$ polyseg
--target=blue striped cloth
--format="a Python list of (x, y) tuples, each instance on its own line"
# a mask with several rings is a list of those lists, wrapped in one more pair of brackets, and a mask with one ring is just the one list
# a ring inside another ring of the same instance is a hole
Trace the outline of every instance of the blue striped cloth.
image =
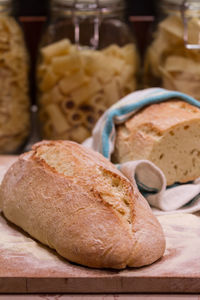
[[(128, 95), (109, 108), (102, 116), (96, 124), (91, 137), (82, 144), (100, 153), (105, 157), (110, 160), (113, 151), (115, 146), (115, 142), (116, 130), (115, 125), (121, 124), (145, 106), (155, 103), (163, 102), (175, 98), (186, 102), (200, 108), (200, 102), (189, 96), (180, 92), (167, 90), (160, 88), (152, 88), (134, 92)], [(157, 194), (150, 194), (146, 196), (151, 205), (156, 206), (162, 210), (165, 205), (168, 193), (173, 199), (173, 192), (174, 194), (174, 202), (176, 194), (179, 190), (179, 197), (181, 197), (181, 193), (186, 195), (186, 188), (187, 190), (187, 195), (181, 205), (191, 202), (194, 197), (198, 203), (192, 203), (192, 212), (200, 209), (199, 189), (200, 191), (199, 180), (193, 187), (193, 192), (191, 192), (192, 198), (189, 195), (188, 186), (184, 185), (181, 185), (182, 192), (180, 191), (180, 187), (170, 187), (170, 190), (166, 188), (166, 181), (163, 179), (162, 188)], [(128, 168), (128, 166), (123, 164), (118, 166), (121, 171), (125, 174)], [(149, 172), (155, 171), (153, 167), (145, 165), (148, 167)], [(164, 175), (161, 170), (158, 176), (164, 178)], [(173, 206), (167, 205), (176, 209), (177, 209), (179, 204)], [(147, 192), (151, 191), (151, 187), (147, 187)], [(133, 170), (133, 174), (135, 171), (135, 167), (131, 167)], [(129, 180), (131, 175), (129, 171)], [(177, 203), (181, 201), (177, 201)]]
[(108, 109), (99, 120), (94, 128), (92, 136), (94, 137), (90, 140), (90, 144), (93, 149), (103, 154), (106, 158), (110, 159), (111, 154), (114, 148), (115, 132), (115, 124), (121, 124), (143, 107), (154, 103), (163, 102), (173, 98), (176, 98), (184, 101), (196, 106), (200, 108), (200, 102), (189, 96), (185, 94), (179, 92), (166, 90), (161, 88), (151, 88), (140, 91), (134, 92), (126, 96), (119, 101)]

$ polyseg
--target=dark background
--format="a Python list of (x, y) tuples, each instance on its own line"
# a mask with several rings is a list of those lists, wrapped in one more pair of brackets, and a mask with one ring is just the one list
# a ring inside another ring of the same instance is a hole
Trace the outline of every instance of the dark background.
[[(48, 13), (48, 8), (50, 0), (13, 0), (13, 1), (15, 8), (15, 14), (18, 16), (40, 16), (47, 15)], [(143, 15), (155, 15), (155, 10), (154, 5), (156, 0), (126, 0), (127, 10), (127, 14), (128, 16), (133, 15), (138, 15), (136, 16)]]

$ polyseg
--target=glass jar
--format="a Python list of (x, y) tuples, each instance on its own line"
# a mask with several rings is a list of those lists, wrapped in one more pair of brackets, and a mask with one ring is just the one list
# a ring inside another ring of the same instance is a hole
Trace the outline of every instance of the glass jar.
[(48, 26), (44, 32), (41, 43), (37, 72), (39, 114), (41, 126), (42, 137), (49, 139), (69, 139), (77, 142), (81, 142), (89, 136), (94, 125), (103, 112), (110, 106), (122, 97), (136, 89), (136, 81), (138, 66), (138, 55), (133, 37), (123, 19), (123, 13), (124, 5), (122, 0), (53, 0), (51, 7), (51, 15)]
[(29, 67), (29, 63), (28, 56), (21, 27), (12, 16), (12, 2), (8, 0), (0, 0), (0, 154), (6, 154), (15, 153), (21, 149), (25, 142), (29, 134), (30, 128), (30, 105), (28, 93), (29, 91), (28, 75)]
[(200, 1), (166, 0), (161, 0), (159, 8), (160, 18), (153, 37), (153, 41), (149, 47), (146, 54), (144, 69), (144, 77), (145, 87), (158, 86), (172, 90), (176, 90), (190, 95), (199, 100), (200, 100), (200, 90), (199, 86), (200, 80)]

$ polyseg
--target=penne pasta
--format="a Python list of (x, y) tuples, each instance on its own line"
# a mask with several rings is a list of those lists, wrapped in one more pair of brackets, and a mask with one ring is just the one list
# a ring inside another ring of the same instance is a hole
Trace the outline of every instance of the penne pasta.
[(71, 95), (74, 100), (78, 104), (80, 104), (87, 100), (89, 102), (90, 97), (94, 95), (96, 93), (100, 91), (102, 87), (101, 86), (99, 82), (96, 78), (92, 78), (89, 83), (83, 85), (78, 89), (71, 92)]
[(108, 106), (110, 106), (116, 102), (117, 102), (119, 98), (120, 100), (120, 96), (118, 88), (117, 81), (113, 80), (105, 85), (104, 86), (104, 91), (106, 100), (108, 104)]
[(65, 55), (63, 54), (68, 54), (70, 50), (70, 43), (68, 39), (64, 39), (59, 41), (55, 43), (54, 43), (42, 48), (41, 51), (42, 57), (44, 61), (49, 62), (56, 56)]
[(46, 106), (46, 110), (47, 114), (48, 114), (53, 126), (58, 133), (65, 131), (69, 129), (69, 123), (68, 125), (67, 121), (57, 105), (53, 104), (50, 104)]
[(85, 115), (83, 111), (76, 109), (71, 109), (66, 115), (67, 120), (72, 127), (75, 126), (82, 124), (83, 120), (84, 122), (84, 117)]
[[(86, 135), (88, 136), (98, 119), (108, 107), (120, 99), (123, 95), (136, 89), (136, 83), (135, 72), (137, 67), (132, 65), (137, 63), (137, 58), (136, 49), (133, 44), (129, 44), (123, 47), (112, 45), (102, 50), (83, 49), (79, 49), (68, 40), (62, 40), (42, 49), (42, 53), (41, 62), (38, 67), (39, 102), (42, 110), (48, 112), (48, 118), (42, 117), (43, 122), (52, 121), (58, 138), (68, 138), (83, 141)], [(75, 138), (75, 132), (83, 131), (82, 136)], [(61, 125), (55, 123), (59, 117)], [(73, 129), (73, 136), (68, 133)], [(51, 105), (56, 103), (56, 107)]]
[(84, 114), (84, 119), (83, 123), (85, 127), (91, 131), (97, 121), (98, 118), (97, 117), (95, 113), (94, 112), (92, 113), (88, 113)]
[(79, 126), (75, 127), (71, 130), (70, 131), (68, 136), (70, 140), (76, 141), (76, 142), (80, 143), (84, 140), (90, 136), (90, 131), (86, 128), (83, 126)]
[(53, 71), (51, 67), (49, 67), (46, 72), (40, 84), (40, 90), (43, 92), (47, 91), (52, 88), (56, 85), (59, 79), (59, 78)]
[(66, 96), (65, 100), (61, 101), (60, 104), (61, 108), (63, 112), (63, 113), (67, 114), (71, 112), (72, 110), (75, 111), (77, 106), (76, 105), (75, 101), (69, 97), (67, 98)]
[(71, 53), (71, 54), (63, 56), (60, 56), (52, 58), (52, 69), (54, 73), (61, 76), (65, 76), (65, 74), (70, 74), (80, 69), (81, 65), (81, 56), (76, 53)]
[(59, 83), (59, 87), (62, 93), (66, 95), (67, 95), (73, 91), (76, 90), (78, 90), (83, 84), (88, 82), (88, 78), (85, 76), (84, 75), (83, 70), (80, 70), (76, 72), (69, 75), (66, 75)]
[(56, 139), (56, 133), (51, 121), (52, 120), (48, 120), (44, 123), (43, 127), (42, 132), (43, 130), (43, 136), (47, 139), (54, 139), (54, 136)]

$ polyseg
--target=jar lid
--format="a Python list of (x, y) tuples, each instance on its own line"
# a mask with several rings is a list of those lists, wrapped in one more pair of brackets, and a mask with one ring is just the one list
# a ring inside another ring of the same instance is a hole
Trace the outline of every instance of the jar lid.
[(183, 0), (162, 0), (162, 2), (169, 4), (180, 5), (183, 3)]
[(185, 0), (161, 0), (162, 2), (167, 4), (178, 5), (180, 6), (184, 4), (184, 3), (193, 4), (200, 2), (197, 0), (189, 0), (183, 1)]
[(123, 8), (125, 4), (124, 1), (125, 0), (52, 0), (53, 5), (54, 4), (70, 6), (70, 7), (74, 7), (74, 6), (82, 8), (82, 7), (87, 6), (93, 8), (94, 6), (102, 8), (111, 7)]

